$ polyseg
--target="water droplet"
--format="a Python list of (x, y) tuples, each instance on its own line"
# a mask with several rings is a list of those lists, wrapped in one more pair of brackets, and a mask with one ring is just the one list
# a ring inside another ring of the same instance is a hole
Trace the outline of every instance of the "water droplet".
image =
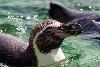
[(33, 19), (37, 20), (39, 19), (37, 19), (38, 15), (34, 15), (33, 18)]
[(12, 13), (7, 13), (10, 14)]
[(85, 11), (82, 9), (80, 9), (80, 11)]
[(77, 6), (80, 6), (80, 3), (78, 3)]
[(0, 30), (0, 34), (1, 33), (4, 31)]
[(31, 19), (31, 17), (26, 17), (26, 19)]
[(93, 8), (91, 7), (93, 6), (89, 6), (89, 9)]

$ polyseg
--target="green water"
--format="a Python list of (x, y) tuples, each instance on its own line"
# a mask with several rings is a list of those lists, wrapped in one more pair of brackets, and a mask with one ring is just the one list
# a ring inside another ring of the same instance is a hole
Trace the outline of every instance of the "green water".
[[(62, 4), (66, 6), (67, 7), (68, 7), (79, 10), (92, 10), (90, 11), (96, 10), (100, 10), (100, 4), (99, 6), (100, 1), (98, 0), (49, 0), (51, 1), (47, 0), (0, 0), (0, 29), (1, 33), (2, 31), (21, 38), (25, 41), (28, 42), (29, 33), (31, 29), (32, 25), (36, 24), (37, 21), (43, 19), (49, 18), (49, 17), (46, 10), (42, 8), (48, 8), (49, 6), (49, 2), (54, 2)], [(66, 59), (61, 62), (63, 63), (61, 67), (100, 67), (100, 47), (99, 43), (91, 39), (87, 39), (87, 37), (85, 40), (84, 36), (80, 35), (78, 36), (72, 36), (65, 39), (62, 44), (61, 47), (64, 53), (65, 53)], [(57, 67), (55, 62), (54, 66)], [(49, 67), (51, 67), (50, 65)]]

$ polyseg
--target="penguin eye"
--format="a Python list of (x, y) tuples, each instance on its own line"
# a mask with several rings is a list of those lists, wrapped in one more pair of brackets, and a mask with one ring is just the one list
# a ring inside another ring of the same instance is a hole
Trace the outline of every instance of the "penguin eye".
[(45, 33), (49, 34), (52, 33), (52, 29), (51, 31), (52, 27), (48, 27), (45, 31)]
[(46, 30), (45, 34), (46, 33), (52, 33), (52, 31), (50, 30)]
[(60, 30), (64, 30), (64, 27), (61, 26), (57, 28)]

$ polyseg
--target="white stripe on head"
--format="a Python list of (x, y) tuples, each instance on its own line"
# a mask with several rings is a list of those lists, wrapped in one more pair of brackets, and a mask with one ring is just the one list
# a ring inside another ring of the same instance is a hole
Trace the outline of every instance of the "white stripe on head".
[(52, 64), (61, 60), (65, 59), (64, 53), (62, 51), (60, 47), (56, 49), (50, 51), (52, 52), (45, 54), (44, 54), (41, 52), (39, 50), (36, 43), (37, 37), (45, 31), (48, 27), (53, 26), (53, 24), (51, 25), (49, 25), (45, 27), (40, 31), (37, 33), (33, 41), (34, 46), (33, 44), (33, 46), (35, 53), (37, 57), (39, 66), (44, 66)]

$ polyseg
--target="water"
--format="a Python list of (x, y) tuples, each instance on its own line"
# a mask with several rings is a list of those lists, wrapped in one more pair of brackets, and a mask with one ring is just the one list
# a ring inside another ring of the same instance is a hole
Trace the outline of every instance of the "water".
[[(43, 19), (49, 18), (49, 17), (46, 10), (43, 8), (48, 8), (50, 2), (54, 2), (59, 3), (71, 8), (83, 11), (88, 10), (94, 11), (95, 10), (100, 10), (100, 4), (99, 6), (100, 1), (98, 0), (50, 0), (52, 1), (46, 0), (19, 0), (21, 1), (15, 0), (0, 0), (0, 32), (3, 32), (8, 33), (15, 36), (19, 37), (25, 41), (28, 42), (29, 33), (31, 29), (32, 25), (36, 24), (37, 21)], [(61, 67), (100, 67), (100, 47), (99, 42), (95, 41), (96, 40), (88, 39), (89, 38), (84, 39), (84, 36), (80, 35), (78, 36), (74, 36), (66, 38), (63, 42), (61, 47), (62, 47), (63, 52), (65, 53), (66, 59), (62, 61), (62, 63)], [(56, 67), (56, 64), (53, 65)], [(50, 65), (49, 67), (51, 67)]]

